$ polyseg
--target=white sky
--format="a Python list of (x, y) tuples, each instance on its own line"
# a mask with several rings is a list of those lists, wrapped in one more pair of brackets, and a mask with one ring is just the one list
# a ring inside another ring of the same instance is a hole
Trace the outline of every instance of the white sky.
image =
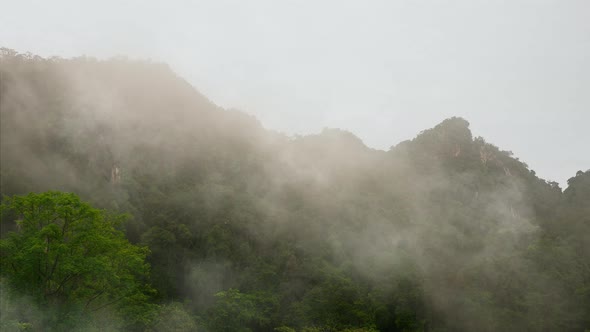
[(323, 127), (336, 127), (352, 131), (370, 147), (386, 149), (451, 116), (461, 116), (470, 121), (472, 132), (503, 149), (511, 150), (542, 177), (564, 184), (576, 171), (590, 169), (590, 0), (545, 0), (349, 1), (337, 0), (317, 1), (132, 1), (0, 0), (0, 46), (41, 55), (77, 56), (83, 54), (100, 57), (123, 55), (165, 61), (214, 102), (224, 107), (232, 107), (256, 115), (266, 127), (291, 134), (319, 132)]

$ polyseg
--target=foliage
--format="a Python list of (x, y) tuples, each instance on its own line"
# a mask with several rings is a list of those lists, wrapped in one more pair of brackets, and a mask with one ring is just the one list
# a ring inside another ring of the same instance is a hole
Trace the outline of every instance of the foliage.
[[(164, 65), (140, 61), (43, 58), (3, 49), (1, 53), (0, 190), (3, 195), (2, 250), (2, 283), (12, 298), (3, 300), (3, 308), (31, 307), (31, 311), (14, 309), (4, 323), (35, 329), (46, 321), (65, 331), (74, 326), (97, 329), (95, 321), (81, 322), (81, 316), (123, 296), (121, 300), (97, 311), (116, 327), (124, 329), (236, 331), (579, 331), (590, 328), (590, 236), (590, 171), (577, 172), (563, 192), (557, 183), (540, 179), (526, 164), (480, 137), (473, 137), (467, 120), (453, 117), (386, 151), (369, 150), (357, 137), (343, 130), (327, 129), (318, 134), (292, 138), (266, 130), (249, 115), (215, 106)], [(74, 192), (88, 202), (113, 213), (94, 209), (71, 194), (53, 192), (17, 196), (47, 190)], [(122, 212), (134, 215), (121, 225)], [(147, 284), (151, 283), (158, 293), (153, 295)], [(152, 267), (148, 278), (146, 260)]]
[(97, 315), (113, 306), (131, 320), (130, 324), (146, 324), (149, 320), (150, 305), (146, 302), (151, 291), (145, 282), (150, 267), (144, 262), (149, 249), (132, 245), (116, 227), (123, 221), (124, 215), (112, 215), (93, 208), (72, 193), (46, 192), (39, 194), (32, 193), (25, 196), (7, 197), (2, 204), (3, 222), (16, 222), (16, 232), (10, 232), (0, 241), (2, 273), (10, 289), (17, 293), (30, 295), (36, 305), (60, 309), (51, 325), (72, 314)]
[(162, 331), (186, 332), (197, 331), (197, 325), (195, 320), (187, 310), (182, 303), (174, 302), (161, 306), (158, 315), (153, 324), (150, 330), (155, 332)]

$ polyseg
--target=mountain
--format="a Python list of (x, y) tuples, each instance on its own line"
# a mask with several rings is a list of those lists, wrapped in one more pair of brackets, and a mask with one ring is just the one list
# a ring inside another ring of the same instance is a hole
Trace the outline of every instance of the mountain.
[[(0, 67), (0, 190), (3, 197), (50, 190), (72, 192), (100, 208), (133, 216), (122, 228), (130, 242), (149, 247), (152, 284), (156, 291), (150, 302), (160, 305), (162, 312), (196, 322), (200, 331), (581, 331), (590, 329), (590, 170), (577, 172), (564, 191), (555, 183), (542, 180), (524, 163), (480, 137), (474, 137), (465, 118), (450, 118), (387, 151), (372, 150), (350, 132), (328, 128), (318, 134), (292, 138), (263, 128), (253, 116), (216, 106), (164, 64), (122, 59), (100, 60), (84, 57), (71, 59), (43, 58), (2, 48)], [(135, 330), (167, 330), (156, 317)], [(9, 215), (2, 223), (2, 236), (16, 230)]]

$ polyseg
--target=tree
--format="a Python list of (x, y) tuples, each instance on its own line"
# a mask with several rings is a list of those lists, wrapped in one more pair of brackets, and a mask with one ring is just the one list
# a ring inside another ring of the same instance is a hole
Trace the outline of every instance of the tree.
[(270, 322), (269, 318), (270, 314), (276, 306), (276, 300), (272, 294), (259, 293), (255, 294), (243, 293), (236, 289), (228, 289), (230, 290), (220, 292), (215, 295), (216, 299), (216, 303), (209, 311), (209, 328), (213, 331), (237, 331), (244, 332), (266, 330), (270, 329)]
[(155, 332), (164, 331), (185, 332), (193, 332), (197, 331), (197, 326), (195, 320), (186, 309), (182, 303), (172, 302), (161, 307), (158, 316), (155, 320), (151, 330)]
[(64, 318), (77, 314), (81, 317), (91, 317), (112, 309), (127, 323), (128, 327), (145, 325), (150, 320), (153, 307), (148, 301), (151, 289), (147, 283), (149, 268), (145, 261), (149, 249), (131, 244), (117, 227), (125, 219), (126, 215), (115, 215), (93, 208), (73, 193), (47, 192), (39, 194), (31, 193), (25, 196), (8, 197), (1, 206), (2, 222), (16, 222), (16, 231), (8, 233), (0, 242), (1, 275), (15, 295), (25, 295), (32, 298), (35, 304), (56, 310), (53, 321), (45, 324), (63, 324)]

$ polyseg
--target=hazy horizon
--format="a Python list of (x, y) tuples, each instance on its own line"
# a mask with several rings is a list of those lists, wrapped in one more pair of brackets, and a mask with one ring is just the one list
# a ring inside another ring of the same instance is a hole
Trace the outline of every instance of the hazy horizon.
[(583, 1), (533, 1), (503, 2), (471, 1), (423, 2), (376, 2), (356, 4), (338, 2), (306, 3), (259, 1), (252, 3), (230, 2), (130, 2), (122, 4), (112, 1), (84, 5), (73, 1), (24, 1), (14, 3), (0, 2), (0, 46), (46, 56), (72, 57), (86, 55), (101, 58), (122, 55), (134, 58), (148, 58), (167, 63), (182, 77), (215, 103), (225, 108), (235, 108), (256, 116), (266, 128), (292, 134), (315, 133), (327, 126), (351, 131), (370, 147), (384, 150), (452, 116), (460, 116), (470, 121), (473, 133), (504, 149), (512, 151), (542, 178), (559, 182), (563, 188), (576, 171), (590, 169), (590, 154), (585, 153), (590, 136), (586, 128), (590, 120), (590, 25), (584, 17), (590, 10), (590, 3)]

